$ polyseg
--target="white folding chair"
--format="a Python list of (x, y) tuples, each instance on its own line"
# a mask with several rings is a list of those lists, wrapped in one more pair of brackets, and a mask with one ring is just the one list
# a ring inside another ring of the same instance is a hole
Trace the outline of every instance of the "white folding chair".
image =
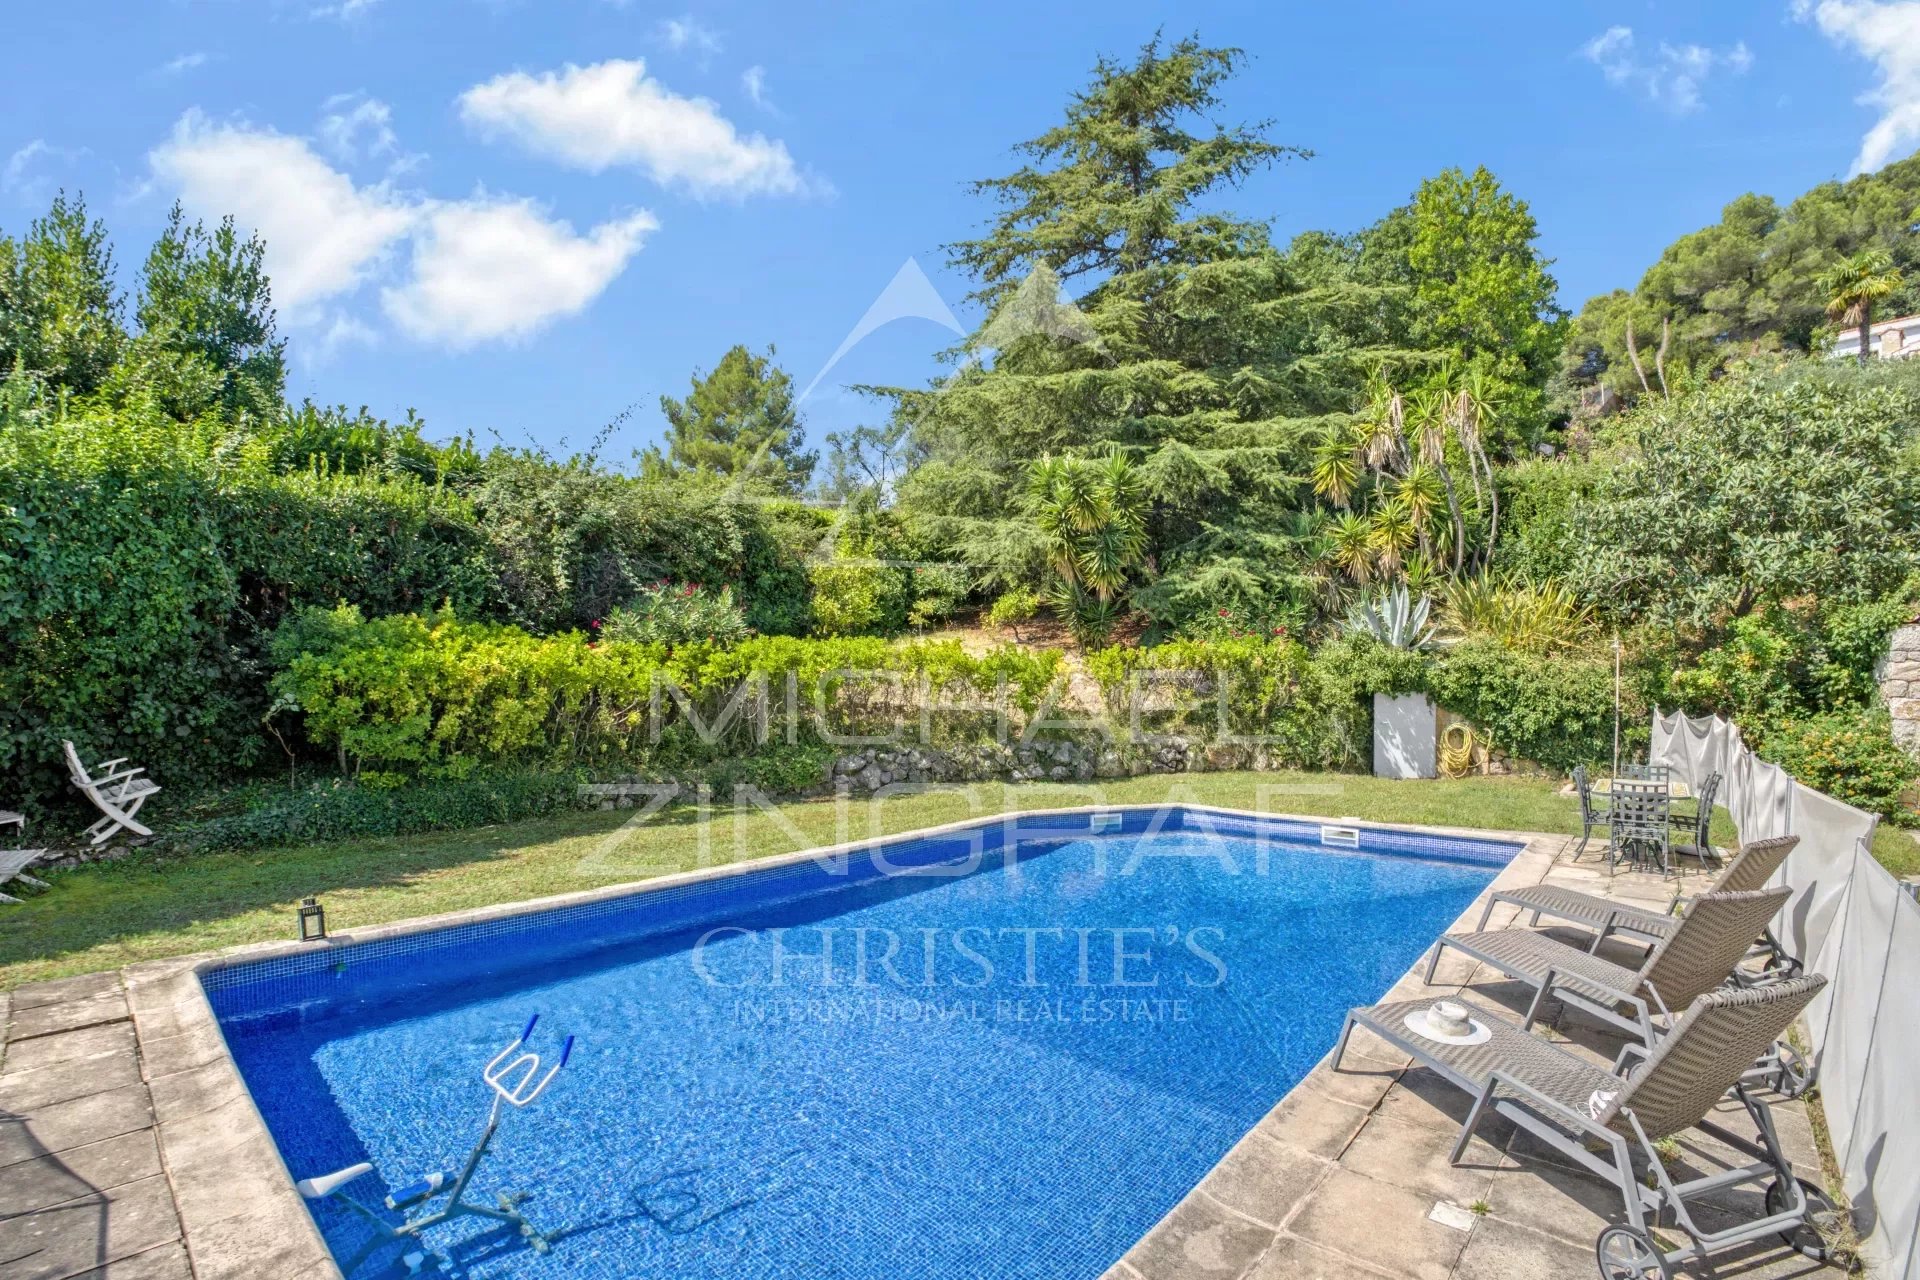
[(102, 844), (122, 829), (141, 836), (152, 836), (151, 830), (137, 821), (136, 816), (146, 799), (162, 790), (156, 783), (139, 776), (146, 771), (141, 767), (121, 768), (127, 760), (123, 757), (102, 762), (92, 770), (86, 768), (71, 740), (63, 740), (63, 748), (72, 781), (105, 816), (86, 830), (92, 845)]

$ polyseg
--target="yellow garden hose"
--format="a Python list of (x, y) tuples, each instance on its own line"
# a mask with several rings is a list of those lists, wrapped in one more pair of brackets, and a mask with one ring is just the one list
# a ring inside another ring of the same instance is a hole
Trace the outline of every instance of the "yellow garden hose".
[(1476, 748), (1480, 746), (1471, 727), (1465, 723), (1457, 721), (1448, 725), (1442, 733), (1440, 747), (1440, 767), (1443, 774), (1450, 778), (1462, 778), (1472, 770)]

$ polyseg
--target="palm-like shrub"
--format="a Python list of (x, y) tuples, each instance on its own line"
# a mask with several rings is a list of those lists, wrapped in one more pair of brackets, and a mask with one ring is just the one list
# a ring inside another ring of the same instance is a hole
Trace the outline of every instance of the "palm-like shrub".
[(1044, 456), (1030, 466), (1024, 503), (1042, 537), (1053, 579), (1049, 598), (1082, 642), (1103, 639), (1124, 610), (1123, 600), (1130, 573), (1142, 563), (1146, 548), (1147, 497), (1141, 476), (1122, 454), (1116, 452), (1102, 459)]

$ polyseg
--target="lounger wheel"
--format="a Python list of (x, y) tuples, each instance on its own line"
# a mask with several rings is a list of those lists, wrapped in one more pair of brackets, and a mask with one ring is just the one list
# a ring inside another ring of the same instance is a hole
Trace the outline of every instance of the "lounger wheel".
[[(1783, 1243), (1808, 1258), (1824, 1265), (1840, 1265), (1850, 1272), (1859, 1270), (1859, 1260), (1844, 1251), (1836, 1251), (1829, 1242), (1847, 1236), (1845, 1216), (1819, 1187), (1804, 1179), (1796, 1179), (1807, 1202), (1805, 1220), (1798, 1228), (1779, 1233)], [(1769, 1182), (1765, 1190), (1765, 1211), (1769, 1216), (1786, 1211), (1785, 1193), (1779, 1181)]]
[(1670, 1280), (1672, 1273), (1659, 1246), (1648, 1233), (1628, 1226), (1611, 1226), (1602, 1232), (1596, 1241), (1596, 1257), (1599, 1271), (1604, 1280)]
[(1796, 1050), (1784, 1044), (1779, 1047), (1779, 1064), (1768, 1081), (1771, 1088), (1785, 1098), (1791, 1100), (1798, 1099), (1811, 1090), (1815, 1082), (1815, 1066)]

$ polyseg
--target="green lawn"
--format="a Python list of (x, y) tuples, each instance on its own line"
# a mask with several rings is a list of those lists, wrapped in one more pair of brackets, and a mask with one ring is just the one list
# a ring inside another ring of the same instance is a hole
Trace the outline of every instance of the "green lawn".
[[(773, 811), (672, 808), (623, 833), (631, 813), (576, 813), (528, 823), (426, 836), (345, 842), (160, 863), (141, 860), (47, 874), (53, 889), (0, 911), (0, 987), (292, 935), (294, 902), (314, 893), (326, 904), (330, 927), (341, 930), (416, 916), (576, 890), (1001, 812), (1101, 802), (1136, 803), (1182, 800), (1278, 812), (1522, 831), (1576, 832), (1577, 806), (1548, 780), (1502, 778), (1402, 783), (1332, 774), (1222, 773), (1135, 778), (1088, 786), (987, 784), (842, 806), (830, 799), (792, 802)], [(1898, 871), (1920, 870), (1920, 850), (1905, 832), (1884, 832), (1875, 852)], [(1729, 841), (1733, 832), (1716, 828), (1716, 841)]]

